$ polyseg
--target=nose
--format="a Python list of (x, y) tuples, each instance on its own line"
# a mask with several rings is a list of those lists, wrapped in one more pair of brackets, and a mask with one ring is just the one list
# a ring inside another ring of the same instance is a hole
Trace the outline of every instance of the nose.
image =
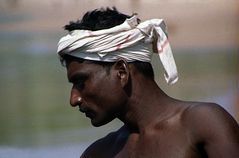
[(80, 94), (76, 89), (72, 88), (71, 92), (70, 101), (71, 106), (74, 107), (78, 106), (82, 104), (82, 99)]

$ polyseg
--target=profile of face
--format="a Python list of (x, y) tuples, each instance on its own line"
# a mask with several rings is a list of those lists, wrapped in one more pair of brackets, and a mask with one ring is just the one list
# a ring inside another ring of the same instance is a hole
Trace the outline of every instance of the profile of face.
[(105, 124), (113, 120), (122, 111), (123, 105), (125, 105), (127, 101), (127, 96), (124, 91), (122, 84), (121, 78), (119, 76), (119, 70), (113, 65), (108, 72), (106, 68), (101, 65), (88, 61), (79, 62), (75, 61), (72, 61), (67, 64), (67, 75), (69, 82), (73, 84), (71, 91), (70, 104), (74, 107), (79, 107), (80, 111), (84, 113), (88, 117), (90, 118), (93, 126), (100, 126)]

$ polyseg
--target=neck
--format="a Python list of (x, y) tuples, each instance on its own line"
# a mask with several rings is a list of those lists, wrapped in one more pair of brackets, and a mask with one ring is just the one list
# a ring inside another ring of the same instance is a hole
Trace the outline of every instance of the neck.
[(138, 79), (133, 81), (137, 81), (132, 83), (132, 94), (129, 98), (127, 105), (125, 105), (125, 108), (123, 113), (119, 119), (124, 122), (125, 125), (131, 130), (140, 132), (140, 131), (145, 129), (147, 127), (168, 117), (170, 114), (168, 110), (174, 100), (166, 95), (157, 85), (155, 81), (141, 77), (137, 77), (137, 78)]

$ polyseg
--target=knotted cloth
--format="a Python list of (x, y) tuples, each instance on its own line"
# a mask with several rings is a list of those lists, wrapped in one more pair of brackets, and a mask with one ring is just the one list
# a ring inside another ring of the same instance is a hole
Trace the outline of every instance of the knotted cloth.
[(160, 59), (165, 71), (164, 75), (166, 80), (168, 84), (174, 84), (178, 79), (177, 69), (171, 49), (170, 45), (168, 41), (166, 29), (166, 25), (163, 19), (154, 19), (148, 20), (138, 24), (136, 15), (130, 18), (125, 20), (125, 22), (112, 28), (94, 31), (86, 30), (76, 30), (72, 31), (67, 35), (61, 38), (58, 44), (57, 52), (61, 58), (64, 54), (68, 54), (72, 56), (89, 60), (107, 62), (114, 62), (123, 57), (127, 62), (138, 61), (149, 62), (151, 61), (152, 53), (154, 52), (158, 53)]

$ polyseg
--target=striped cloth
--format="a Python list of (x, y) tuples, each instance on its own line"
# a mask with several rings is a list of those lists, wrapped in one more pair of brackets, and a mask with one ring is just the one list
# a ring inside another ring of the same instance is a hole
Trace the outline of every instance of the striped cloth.
[(107, 29), (99, 30), (95, 31), (85, 30), (75, 30), (71, 32), (67, 35), (61, 38), (59, 42), (57, 51), (60, 57), (66, 54), (72, 55), (72, 56), (89, 60), (107, 62), (114, 62), (120, 58), (124, 58), (128, 62), (136, 61), (151, 62), (152, 53), (154, 52), (158, 53), (160, 59), (165, 71), (164, 75), (166, 80), (168, 84), (174, 84), (178, 79), (177, 69), (171, 49), (167, 36), (166, 25), (163, 19), (154, 19), (148, 20), (138, 24), (136, 15), (132, 17), (125, 20), (125, 22), (117, 26)]

